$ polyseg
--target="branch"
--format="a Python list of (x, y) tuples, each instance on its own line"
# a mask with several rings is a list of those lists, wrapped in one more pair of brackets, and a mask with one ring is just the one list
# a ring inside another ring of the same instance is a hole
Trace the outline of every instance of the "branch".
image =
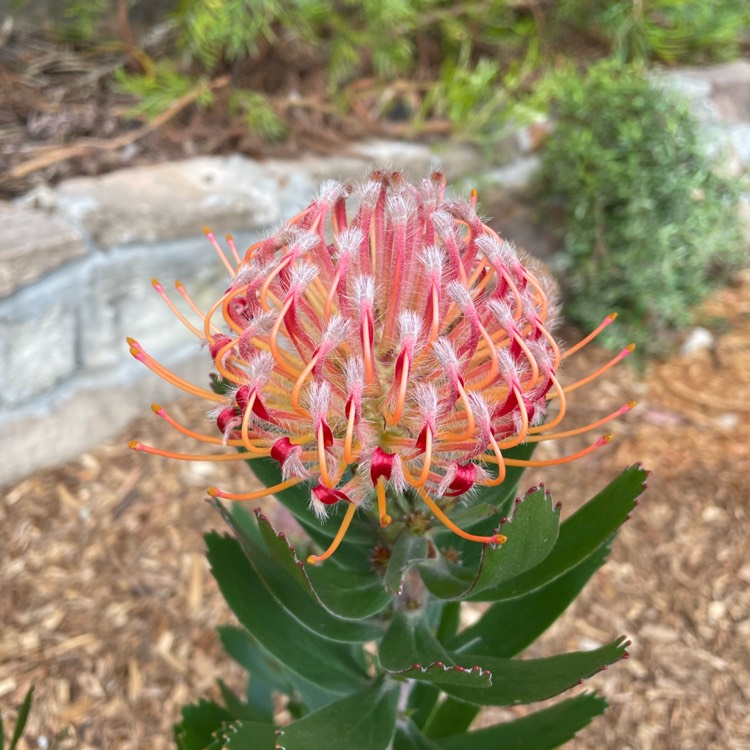
[(65, 160), (85, 155), (89, 149), (114, 150), (127, 146), (161, 127), (181, 111), (205, 93), (206, 89), (215, 90), (227, 86), (230, 81), (229, 75), (219, 77), (208, 83), (201, 83), (176, 100), (166, 109), (150, 122), (138, 129), (110, 140), (98, 139), (90, 139), (62, 148), (53, 151), (29, 160), (15, 167), (9, 172), (8, 176), (14, 179), (23, 178), (34, 172)]

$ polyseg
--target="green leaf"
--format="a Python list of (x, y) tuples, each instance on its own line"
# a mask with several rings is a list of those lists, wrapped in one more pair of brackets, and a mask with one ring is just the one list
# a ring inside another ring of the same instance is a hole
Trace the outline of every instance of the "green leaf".
[[(379, 624), (371, 623), (365, 624), (360, 621), (378, 613), (390, 603), (391, 599), (383, 591), (380, 581), (373, 571), (364, 572), (342, 569), (326, 564), (318, 567), (304, 566), (297, 557), (294, 548), (282, 533), (277, 534), (263, 514), (256, 513), (259, 529), (272, 558), (289, 573), (298, 584), (316, 599), (318, 603), (334, 616), (346, 620), (358, 621), (357, 627), (367, 632), (374, 639), (380, 636), (382, 629)], [(240, 521), (243, 515), (242, 509), (235, 507), (235, 511), (240, 513)]]
[(428, 723), (424, 724), (423, 731), (429, 738), (434, 739), (455, 734), (468, 728), (480, 710), (478, 706), (446, 696), (442, 702), (433, 713)]
[(586, 652), (575, 652), (541, 659), (519, 660), (504, 659), (480, 655), (467, 655), (454, 657), (474, 662), (493, 673), (492, 684), (489, 688), (467, 688), (448, 685), (442, 686), (445, 692), (459, 699), (482, 705), (513, 705), (538, 701), (553, 697), (622, 658), (626, 652), (627, 641), (622, 637), (598, 649)]
[(293, 620), (265, 588), (236, 540), (207, 533), (208, 556), (212, 571), (227, 602), (240, 621), (265, 650), (297, 675), (334, 693), (347, 693), (362, 684), (366, 675), (347, 648), (316, 635)]
[(386, 570), (383, 585), (387, 593), (391, 595), (396, 595), (400, 594), (404, 578), (410, 569), (427, 557), (429, 550), (429, 544), (427, 538), (423, 536), (416, 536), (405, 530), (399, 536), (391, 550), (390, 556)]
[(542, 486), (530, 489), (523, 498), (518, 499), (511, 521), (501, 526), (501, 530), (507, 537), (507, 541), (495, 548), (490, 547), (485, 551), (482, 565), (471, 592), (474, 597), (486, 589), (491, 588), (533, 567), (545, 559), (552, 549), (558, 537), (560, 508), (554, 506), (549, 493)]
[(441, 662), (435, 662), (425, 666), (415, 664), (409, 668), (394, 672), (388, 672), (391, 676), (401, 679), (414, 679), (427, 682), (437, 683), (441, 685), (453, 685), (469, 687), (489, 687), (493, 681), (491, 673), (477, 666), (468, 669), (460, 666), (449, 666)]
[(498, 601), (492, 605), (475, 624), (467, 628), (447, 644), (450, 649), (500, 657), (512, 657), (534, 642), (560, 615), (576, 597), (596, 571), (603, 565), (611, 549), (605, 544), (577, 566), (549, 584), (516, 599)]
[[(506, 471), (506, 477), (499, 487), (479, 486), (473, 495), (471, 505), (475, 506), (481, 503), (488, 503), (493, 506), (504, 515), (511, 515), (513, 500), (517, 493), (520, 480), (525, 470), (525, 466), (507, 466)], [(504, 457), (519, 460), (529, 460), (537, 447), (537, 443), (525, 443), (503, 452)]]
[(586, 726), (596, 717), (602, 714), (607, 706), (606, 701), (595, 694), (589, 693), (580, 695), (516, 720), (471, 732), (437, 740), (437, 745), (445, 750), (551, 750), (560, 746), (573, 738), (578, 731)]
[(436, 662), (453, 665), (450, 654), (431, 633), (420, 613), (411, 614), (399, 609), (394, 612), (390, 625), (384, 636), (379, 649), (380, 666), (389, 671), (394, 672), (409, 668), (416, 663), (430, 664)]
[(511, 520), (502, 526), (502, 531), (508, 538), (503, 545), (484, 545), (477, 568), (461, 565), (448, 561), (442, 556), (421, 564), (419, 569), (426, 586), (436, 596), (443, 599), (459, 599), (471, 595), (474, 600), (481, 600), (483, 591), (495, 588), (502, 583), (537, 565), (551, 552), (557, 539), (559, 524), (559, 508), (553, 506), (548, 492), (542, 487), (534, 487), (527, 492), (523, 499), (518, 500)]
[(435, 743), (424, 735), (414, 721), (408, 719), (400, 722), (397, 726), (393, 744), (393, 750), (440, 750), (440, 746)]
[(407, 712), (411, 717), (412, 721), (419, 727), (422, 727), (434, 711), (437, 701), (441, 694), (439, 688), (428, 683), (419, 682), (412, 687), (409, 695), (409, 699)]
[(233, 718), (226, 709), (211, 701), (202, 700), (197, 704), (182, 706), (182, 722), (174, 726), (174, 738), (180, 750), (204, 750), (214, 739), (216, 734), (221, 730), (225, 723), (231, 722)]
[[(327, 565), (345, 565), (350, 569), (355, 568), (361, 572), (370, 572), (369, 556), (371, 551), (381, 540), (373, 522), (363, 515), (357, 515), (353, 520), (345, 538)], [(324, 547), (328, 545), (339, 529), (334, 517), (326, 524), (321, 523), (309, 508), (309, 487), (303, 484), (293, 486), (274, 495), (278, 501), (286, 507), (314, 541)], [(277, 462), (269, 458), (249, 460), (248, 464), (256, 476), (265, 486), (270, 487), (282, 482), (281, 470)]]
[(329, 750), (387, 750), (394, 735), (399, 688), (398, 684), (379, 681), (354, 694), (341, 699), (284, 727), (277, 737), (277, 745), (280, 750), (310, 750), (315, 747)]
[(300, 586), (304, 587), (309, 594), (313, 594), (313, 589), (296, 555), (283, 534), (277, 534), (266, 517), (259, 510), (255, 511), (257, 523), (242, 509), (235, 507), (230, 515), (219, 502), (212, 502), (234, 531), (245, 554), (268, 591), (296, 621), (318, 635), (337, 642), (360, 643), (377, 639), (384, 632), (381, 625), (344, 620), (334, 616), (312, 596), (300, 596)]
[(292, 687), (286, 671), (281, 663), (264, 652), (257, 642), (245, 629), (232, 626), (221, 626), (217, 629), (224, 649), (227, 654), (250, 673), (254, 680), (258, 680), (269, 686), (269, 690), (274, 689), (285, 694), (290, 694)]
[(224, 742), (221, 750), (267, 750), (274, 750), (276, 741), (276, 730), (274, 724), (246, 721), (239, 721), (229, 726), (224, 733)]
[(223, 680), (218, 679), (217, 683), (220, 690), (225, 707), (234, 719), (250, 721), (258, 721), (268, 717), (262, 715), (257, 711), (255, 706), (251, 706), (245, 702), (230, 688), (226, 684)]
[[(15, 750), (17, 745), (20, 740), (27, 723), (33, 699), (34, 689), (32, 685), (27, 692), (19, 709), (10, 743), (9, 750)], [(3, 733), (0, 725), (0, 741), (2, 741)]]
[(449, 652), (445, 650), (429, 629), (421, 613), (412, 615), (399, 610), (394, 613), (391, 624), (380, 645), (379, 653), (381, 666), (392, 676), (400, 679), (408, 678), (434, 683), (443, 688), (447, 685), (460, 685), (480, 689), (490, 687), (493, 675), (473, 662), (469, 663), (473, 657), (466, 658), (459, 656), (456, 661)]
[[(495, 601), (517, 598), (548, 584), (572, 569), (610, 539), (636, 506), (639, 495), (643, 492), (648, 472), (638, 464), (625, 470), (611, 483), (561, 525), (558, 540), (551, 552), (540, 564), (511, 580), (485, 590), (475, 598), (479, 601)], [(474, 597), (469, 595), (468, 600), (473, 601)]]
[(366, 618), (379, 613), (391, 603), (392, 599), (383, 588), (381, 581), (373, 571), (367, 574), (335, 567), (327, 564), (316, 566), (306, 566), (305, 571), (314, 593), (322, 605), (334, 614), (342, 618), (357, 620)]

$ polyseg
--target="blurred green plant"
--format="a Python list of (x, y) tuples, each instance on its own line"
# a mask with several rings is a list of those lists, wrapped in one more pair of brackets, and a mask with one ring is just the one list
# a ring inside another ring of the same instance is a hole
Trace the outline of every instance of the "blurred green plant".
[(584, 76), (569, 70), (548, 83), (554, 94), (555, 131), (545, 147), (537, 185), (545, 205), (561, 218), (559, 229), (565, 244), (560, 260), (569, 297), (565, 312), (584, 328), (597, 324), (602, 305), (625, 314), (623, 325), (645, 354), (662, 352), (671, 332), (690, 323), (693, 309), (717, 281), (727, 278), (743, 257), (737, 207), (740, 186), (736, 180), (721, 175), (701, 144), (701, 131), (686, 101), (649, 79), (641, 69), (604, 62), (591, 68)]
[[(14, 724), (12, 733), (9, 741), (8, 750), (16, 750), (17, 746), (21, 739), (29, 717), (33, 698), (34, 688), (33, 685), (27, 692), (21, 705), (18, 707), (16, 720)], [(2, 717), (0, 717), (0, 750), (4, 750), (5, 746), (5, 740), (4, 727)]]
[(750, 24), (750, 5), (736, 0), (633, 0), (564, 0), (559, 9), (560, 16), (572, 19), (578, 27), (600, 36), (610, 47), (612, 54), (621, 61), (636, 61), (659, 60), (672, 64), (696, 63), (731, 59), (739, 54), (743, 44), (750, 42), (748, 31)]

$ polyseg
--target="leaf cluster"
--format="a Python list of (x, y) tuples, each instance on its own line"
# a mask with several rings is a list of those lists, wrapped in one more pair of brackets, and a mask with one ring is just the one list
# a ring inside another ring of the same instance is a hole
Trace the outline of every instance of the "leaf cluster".
[(739, 193), (739, 182), (716, 172), (716, 163), (703, 148), (700, 129), (686, 101), (659, 86), (640, 69), (603, 62), (582, 75), (570, 70), (556, 79), (554, 90), (555, 131), (544, 151), (537, 185), (549, 215), (558, 215), (564, 246), (560, 261), (568, 291), (567, 315), (587, 329), (599, 323), (602, 307), (624, 313), (623, 324), (644, 353), (661, 352), (671, 332), (690, 323), (693, 309), (717, 281), (725, 279), (742, 260), (741, 232), (736, 210)]
[[(482, 706), (513, 706), (552, 698), (626, 655), (622, 637), (595, 650), (535, 659), (517, 658), (565, 609), (605, 561), (614, 536), (637, 502), (647, 472), (633, 466), (562, 524), (559, 507), (543, 487), (533, 487), (519, 499), (514, 496), (521, 471), (514, 468), (502, 488), (483, 488), (468, 506), (445, 506), (456, 522), (481, 535), (500, 525), (508, 541), (498, 548), (478, 545), (409, 522), (411, 497), (399, 498), (406, 514), (384, 530), (368, 513), (359, 513), (336, 555), (321, 566), (306, 566), (300, 561), (312, 547), (328, 545), (336, 530), (320, 524), (307, 507), (305, 488), (292, 487), (277, 495), (309, 537), (289, 540), (258, 510), (253, 517), (238, 506), (216, 505), (233, 534), (206, 536), (212, 573), (240, 625), (219, 628), (224, 648), (249, 674), (245, 695), (238, 695), (220, 682), (223, 704), (205, 701), (186, 707), (174, 734), (180, 750), (254, 748), (358, 750), (486, 750), (499, 747), (522, 747), (533, 750), (559, 747), (604, 710), (607, 703), (593, 693), (582, 693), (522, 718), (474, 731), (469, 727)], [(460, 630), (461, 609), (469, 601), (488, 602), (484, 615), (470, 627)], [(251, 467), (264, 484), (276, 483), (280, 473), (274, 461), (254, 460)], [(280, 700), (292, 719), (280, 725), (277, 720)]]

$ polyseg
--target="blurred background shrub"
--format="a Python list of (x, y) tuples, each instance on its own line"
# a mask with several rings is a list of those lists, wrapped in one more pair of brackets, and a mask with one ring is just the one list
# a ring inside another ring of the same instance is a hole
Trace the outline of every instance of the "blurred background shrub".
[(691, 323), (691, 310), (717, 282), (725, 279), (742, 262), (743, 254), (737, 208), (739, 181), (717, 173), (701, 142), (700, 130), (685, 100), (648, 79), (643, 69), (606, 62), (591, 67), (584, 76), (573, 71), (555, 76), (548, 84), (553, 93), (554, 134), (544, 148), (537, 185), (544, 204), (557, 215), (564, 245), (558, 260), (568, 297), (565, 308), (568, 317), (585, 328), (594, 328), (601, 320), (602, 306), (624, 314), (621, 324), (646, 355), (659, 352), (667, 342), (670, 333)]

